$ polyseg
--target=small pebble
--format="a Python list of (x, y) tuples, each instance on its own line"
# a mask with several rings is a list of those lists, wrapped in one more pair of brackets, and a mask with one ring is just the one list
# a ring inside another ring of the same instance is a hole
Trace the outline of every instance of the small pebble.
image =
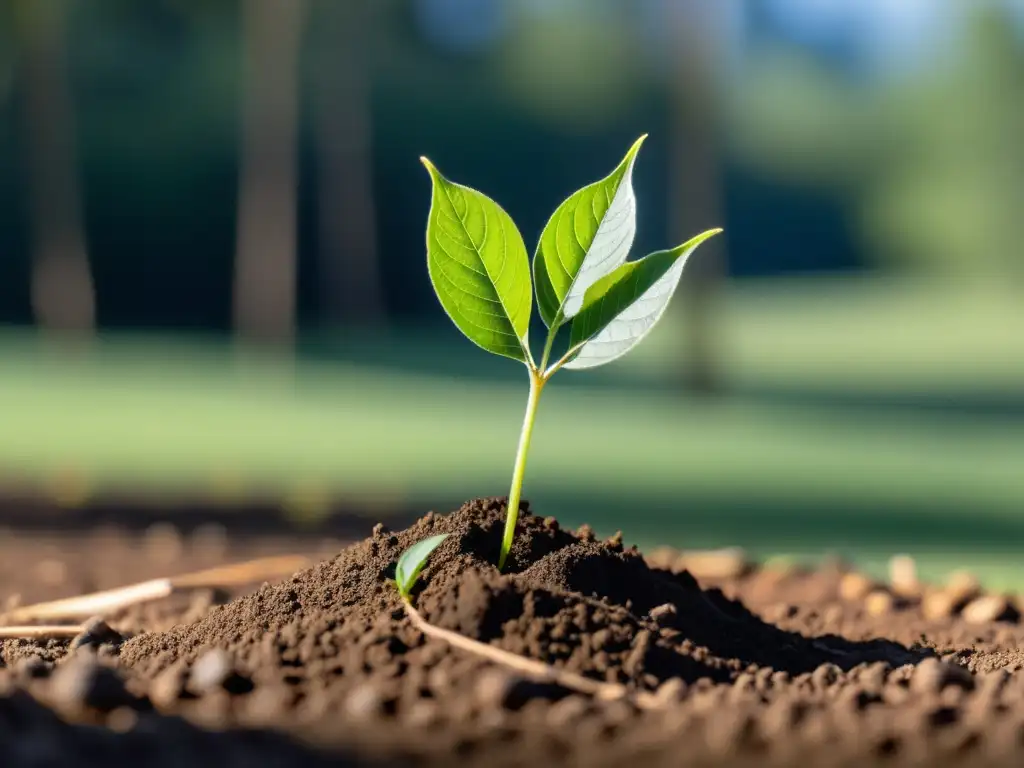
[(892, 590), (897, 594), (907, 597), (913, 597), (920, 594), (921, 586), (918, 580), (915, 560), (911, 556), (903, 554), (892, 557), (889, 562), (889, 579)]
[(954, 596), (944, 591), (931, 591), (926, 593), (922, 599), (921, 606), (921, 611), (924, 617), (929, 620), (937, 620), (947, 618), (953, 615), (957, 609), (957, 602)]
[(966, 571), (954, 571), (947, 580), (944, 590), (956, 604), (963, 605), (981, 594), (980, 584), (974, 575)]
[(1005, 596), (993, 594), (979, 597), (974, 599), (963, 608), (961, 615), (966, 622), (977, 624), (998, 621), (1019, 621), (1020, 615), (1017, 610)]
[(865, 596), (864, 601), (865, 611), (872, 616), (881, 616), (890, 613), (902, 605), (894, 595), (887, 591), (883, 590), (877, 590)]
[(683, 553), (679, 559), (677, 567), (689, 571), (696, 579), (725, 579), (736, 578), (750, 571), (751, 565), (744, 550), (736, 547), (722, 549)]
[(838, 590), (840, 598), (846, 601), (859, 601), (868, 595), (875, 587), (875, 583), (868, 577), (862, 573), (856, 571), (852, 571), (843, 575), (840, 580)]

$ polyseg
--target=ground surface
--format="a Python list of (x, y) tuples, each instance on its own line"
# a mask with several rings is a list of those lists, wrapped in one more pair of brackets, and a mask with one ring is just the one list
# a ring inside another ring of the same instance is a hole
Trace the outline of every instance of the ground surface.
[[(493, 568), (504, 513), (499, 501), (478, 501), (451, 515), (428, 515), (406, 530), (391, 532), (382, 526), (354, 545), (285, 535), (228, 536), (210, 525), (182, 534), (166, 527), (76, 534), (73, 540), (12, 532), (0, 544), (0, 595), (14, 605), (275, 552), (307, 551), (318, 564), (276, 584), (236, 591), (237, 597), (205, 591), (125, 611), (78, 641), (4, 642), (0, 707), (0, 764), (17, 768), (29, 765), (596, 765), (895, 765), (1020, 765), (1024, 760), (1024, 634), (1015, 600), (982, 593), (966, 578), (932, 590), (907, 581), (881, 586), (836, 562), (810, 573), (782, 566), (754, 568), (729, 551), (698, 557), (661, 549), (642, 554), (584, 531), (566, 531), (554, 520), (524, 515), (508, 574)], [(552, 683), (540, 683), (417, 631), (386, 581), (402, 548), (437, 531), (453, 534), (431, 558), (414, 601), (428, 622), (505, 650), (629, 690), (627, 697), (604, 701)]]

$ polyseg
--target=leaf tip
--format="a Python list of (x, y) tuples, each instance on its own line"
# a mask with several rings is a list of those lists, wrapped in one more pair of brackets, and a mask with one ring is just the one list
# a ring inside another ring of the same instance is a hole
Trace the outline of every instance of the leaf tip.
[(425, 156), (420, 156), (419, 159), (421, 163), (432, 177), (439, 175), (439, 173), (435, 165)]
[(636, 139), (630, 149), (629, 154), (633, 155), (637, 153), (645, 141), (648, 137), (649, 133), (644, 133)]

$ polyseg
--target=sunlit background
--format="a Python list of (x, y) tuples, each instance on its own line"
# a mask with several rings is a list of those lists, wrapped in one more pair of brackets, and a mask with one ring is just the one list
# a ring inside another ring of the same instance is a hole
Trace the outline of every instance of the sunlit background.
[(966, 565), (994, 583), (1024, 584), (1018, 564), (1024, 529), (1024, 2), (1009, 0), (285, 0), (104, 2), (3, 0), (0, 17), (0, 525), (33, 523), (23, 509), (52, 505), (46, 525), (120, 500), (127, 510), (193, 504), (246, 516), (259, 501), (306, 525), (332, 513), (379, 518), (450, 509), (468, 497), (506, 494), (528, 383), (523, 367), (481, 351), (459, 335), (438, 305), (426, 275), (424, 237), (430, 183), (417, 158), (426, 154), (451, 178), (485, 191), (512, 213), (531, 249), (551, 210), (572, 191), (609, 173), (638, 134), (650, 133), (633, 175), (639, 207), (636, 257), (720, 225), (726, 234), (698, 251), (667, 317), (639, 349), (603, 370), (559, 373), (542, 401), (524, 493), (538, 512), (648, 546), (745, 547), (758, 556), (841, 554), (877, 568), (898, 551), (916, 555), (926, 575)]

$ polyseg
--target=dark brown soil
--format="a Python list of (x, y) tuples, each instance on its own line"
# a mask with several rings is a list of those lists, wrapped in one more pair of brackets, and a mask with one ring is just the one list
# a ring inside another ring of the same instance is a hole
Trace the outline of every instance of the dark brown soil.
[[(675, 552), (640, 553), (615, 539), (599, 542), (589, 530), (565, 531), (554, 521), (524, 513), (506, 574), (495, 569), (504, 518), (502, 500), (478, 500), (449, 515), (428, 515), (394, 534), (379, 524), (368, 537), (308, 570), (225, 603), (226, 595), (128, 610), (74, 643), (9, 641), (3, 647), (5, 698), (0, 698), (0, 765), (249, 765), (572, 765), (717, 766), (1022, 765), (1024, 761), (1024, 639), (1016, 603), (994, 594), (977, 608), (977, 589), (893, 591), (835, 564), (810, 573), (788, 568), (705, 568)], [(399, 554), (414, 541), (441, 532), (452, 534), (430, 558), (413, 599), (426, 621), (483, 642), (584, 676), (655, 694), (659, 705), (641, 709), (630, 698), (602, 702), (553, 684), (529, 681), (513, 671), (421, 634), (407, 618), (390, 579)], [(210, 563), (189, 561), (185, 546), (156, 576)], [(228, 542), (217, 557), (236, 560), (243, 551)], [(264, 554), (275, 545), (252, 542), (247, 550)], [(30, 762), (31, 749), (41, 750), (51, 762)], [(278, 540), (278, 551), (296, 543)]]

